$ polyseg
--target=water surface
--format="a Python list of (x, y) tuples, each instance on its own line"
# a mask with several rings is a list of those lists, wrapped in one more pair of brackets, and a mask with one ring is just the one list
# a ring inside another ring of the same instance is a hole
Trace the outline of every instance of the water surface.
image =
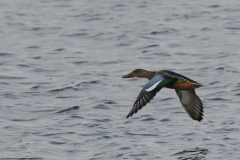
[[(0, 5), (0, 42), (1, 46), (0, 55), (0, 98), (1, 158), (56, 159), (160, 159), (240, 159), (240, 139), (239, 135), (240, 117), (239, 99), (240, 91), (239, 73), (240, 27), (240, 4), (237, 0), (225, 1), (192, 1), (188, 0), (178, 1), (112, 1), (108, 0), (98, 1), (94, 0), (84, 1), (71, 0), (37, 1), (15, 1), (1, 0)], [(164, 89), (146, 106), (131, 118), (125, 119), (143, 85), (147, 84), (147, 79), (122, 79), (121, 77), (137, 68), (141, 68), (149, 70), (160, 70), (165, 69), (177, 72), (208, 86), (196, 90), (204, 105), (204, 120), (200, 123), (189, 118), (182, 107), (174, 90)]]

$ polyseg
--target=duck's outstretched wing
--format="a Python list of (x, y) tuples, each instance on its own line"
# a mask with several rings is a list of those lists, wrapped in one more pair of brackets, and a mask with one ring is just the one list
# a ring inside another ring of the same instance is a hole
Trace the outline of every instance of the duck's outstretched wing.
[(135, 113), (136, 113), (144, 106), (153, 99), (157, 92), (161, 90), (163, 87), (172, 82), (176, 80), (177, 79), (171, 78), (165, 78), (161, 75), (157, 74), (144, 86), (137, 98), (133, 106), (133, 107), (129, 113), (126, 117), (127, 118), (131, 116)]
[(188, 114), (193, 120), (198, 120), (200, 122), (203, 118), (203, 105), (201, 101), (197, 95), (196, 94), (194, 89), (182, 90), (177, 90), (176, 88), (176, 92), (179, 98), (181, 103), (183, 106), (185, 110)]

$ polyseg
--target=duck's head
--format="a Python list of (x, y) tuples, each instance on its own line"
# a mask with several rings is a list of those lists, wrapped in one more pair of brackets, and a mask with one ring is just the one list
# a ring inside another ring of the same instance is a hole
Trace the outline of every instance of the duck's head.
[(141, 69), (135, 69), (134, 71), (122, 77), (123, 78), (132, 78), (136, 77), (147, 78), (147, 76), (149, 71)]

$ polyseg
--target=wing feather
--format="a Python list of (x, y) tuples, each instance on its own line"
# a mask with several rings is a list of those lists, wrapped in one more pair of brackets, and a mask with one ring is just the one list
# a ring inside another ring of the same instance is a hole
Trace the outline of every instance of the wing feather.
[(150, 80), (143, 88), (141, 92), (139, 94), (131, 110), (127, 116), (125, 117), (127, 118), (131, 116), (135, 113), (135, 115), (138, 111), (139, 110), (153, 99), (157, 92), (159, 92), (163, 87), (172, 82), (176, 80), (177, 79), (169, 78), (165, 78), (161, 75), (158, 75), (158, 74)]
[(188, 114), (193, 120), (198, 120), (200, 122), (203, 118), (203, 105), (200, 99), (199, 98), (196, 94), (194, 89), (184, 90), (177, 90), (176, 88), (176, 92), (179, 98), (181, 103), (183, 106), (185, 110)]

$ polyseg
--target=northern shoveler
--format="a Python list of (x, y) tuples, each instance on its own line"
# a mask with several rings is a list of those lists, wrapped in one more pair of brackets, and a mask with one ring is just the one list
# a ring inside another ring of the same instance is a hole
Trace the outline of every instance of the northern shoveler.
[(123, 78), (130, 78), (137, 77), (146, 78), (150, 80), (143, 88), (137, 98), (133, 106), (133, 107), (129, 113), (126, 117), (127, 118), (131, 116), (135, 113), (135, 114), (144, 106), (153, 99), (157, 92), (158, 92), (164, 87), (172, 89), (176, 89), (175, 90), (185, 110), (192, 119), (200, 122), (203, 118), (203, 105), (201, 101), (195, 92), (195, 88), (203, 87), (203, 85), (184, 76), (174, 72), (165, 70), (157, 71), (149, 71), (141, 69), (135, 69), (134, 71), (122, 77)]

